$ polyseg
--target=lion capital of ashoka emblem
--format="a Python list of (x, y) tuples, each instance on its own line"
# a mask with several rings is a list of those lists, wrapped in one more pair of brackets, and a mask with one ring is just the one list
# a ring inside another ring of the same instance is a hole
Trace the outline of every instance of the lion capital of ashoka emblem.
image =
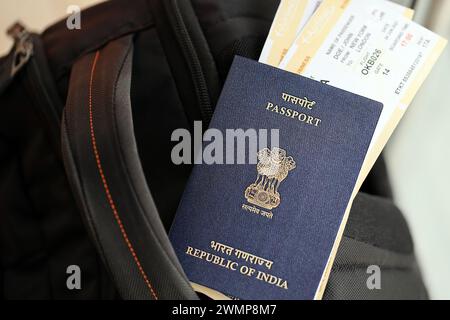
[(288, 175), (290, 171), (296, 168), (296, 163), (292, 157), (287, 155), (286, 150), (275, 147), (271, 149), (265, 148), (258, 152), (257, 175), (255, 182), (248, 186), (245, 192), (245, 197), (249, 203), (253, 204), (266, 209), (270, 210), (279, 206), (281, 199), (278, 189), (281, 183)]

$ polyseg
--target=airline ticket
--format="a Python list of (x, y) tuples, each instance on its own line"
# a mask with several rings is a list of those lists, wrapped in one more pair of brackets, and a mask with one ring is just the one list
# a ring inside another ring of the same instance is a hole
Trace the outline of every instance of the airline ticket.
[[(387, 1), (377, 0), (325, 0), (300, 34), (282, 62), (280, 68), (303, 75), (360, 95), (382, 102), (384, 109), (372, 141), (363, 171), (364, 179), (424, 80), (446, 45), (446, 40), (410, 20), (411, 11)], [(392, 12), (395, 5), (398, 9), (396, 14)], [(386, 9), (380, 4), (386, 3)]]
[[(324, 0), (281, 0), (275, 18), (264, 46), (259, 61), (260, 62), (274, 66), (279, 66), (279, 65), (298, 35), (300, 34), (304, 27), (323, 1)], [(393, 12), (400, 12), (406, 16), (412, 18), (414, 10), (406, 8), (391, 2), (381, 1), (382, 5)]]
[(294, 41), (305, 25), (322, 2), (322, 0), (281, 0), (281, 1), (268, 36), (262, 51), (259, 61), (260, 62), (274, 66), (278, 66), (284, 56)]
[[(434, 33), (411, 21), (411, 11), (400, 7), (396, 10), (380, 4), (387, 1), (375, 0), (360, 1), (355, 0), (325, 0), (297, 37), (279, 67), (384, 103), (384, 108), (354, 191), (354, 197), (409, 105), (446, 45), (447, 41)], [(350, 202), (336, 243), (339, 243), (351, 205)], [(336, 253), (338, 246), (334, 246), (332, 255)]]

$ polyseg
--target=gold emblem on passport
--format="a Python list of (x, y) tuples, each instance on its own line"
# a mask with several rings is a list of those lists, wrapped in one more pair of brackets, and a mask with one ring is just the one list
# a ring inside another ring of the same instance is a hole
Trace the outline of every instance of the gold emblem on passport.
[(245, 197), (249, 203), (259, 206), (268, 210), (278, 207), (281, 202), (281, 198), (278, 189), (282, 181), (286, 179), (290, 171), (296, 168), (296, 163), (292, 157), (287, 155), (286, 151), (277, 147), (272, 148), (272, 150), (265, 148), (258, 152), (257, 175), (255, 182), (248, 186), (245, 192)]

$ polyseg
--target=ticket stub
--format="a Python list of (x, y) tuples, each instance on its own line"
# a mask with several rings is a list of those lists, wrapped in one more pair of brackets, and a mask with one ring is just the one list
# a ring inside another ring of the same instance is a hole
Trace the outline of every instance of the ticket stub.
[[(267, 38), (260, 57), (259, 62), (275, 66), (279, 66), (284, 57), (295, 40), (309, 20), (324, 0), (281, 0), (269, 34)], [(408, 17), (413, 18), (414, 10), (402, 7), (396, 4), (390, 2), (385, 5), (395, 11), (400, 11)]]
[(302, 29), (322, 2), (324, 0), (281, 0), (275, 18), (264, 46), (260, 57), (259, 62), (274, 66), (278, 66), (284, 56)]
[(288, 52), (284, 56), (280, 64), (280, 68), (296, 73), (301, 74), (307, 63), (309, 58), (315, 55), (315, 54), (327, 40), (331, 39), (334, 33), (341, 34), (342, 28), (355, 32), (354, 27), (350, 29), (348, 23), (349, 17), (353, 20), (358, 17), (361, 23), (371, 15), (371, 20), (366, 22), (372, 25), (379, 21), (378, 27), (382, 25), (382, 20), (388, 15), (403, 15), (407, 18), (412, 19), (414, 11), (389, 1), (379, 0), (368, 0), (364, 1), (352, 0), (324, 0), (311, 19), (307, 21), (307, 29), (303, 28), (289, 48)]
[(384, 146), (393, 131), (424, 80), (430, 69), (446, 45), (446, 40), (410, 20), (411, 11), (388, 1), (376, 0), (325, 0), (298, 37), (279, 67), (384, 103), (384, 109), (370, 146), (368, 157), (374, 160), (379, 156), (376, 146)]
[[(282, 68), (379, 101), (384, 104), (384, 109), (353, 192), (352, 199), (355, 197), (364, 180), (428, 74), (445, 47), (447, 41), (428, 30), (410, 21), (411, 11), (398, 7), (380, 5), (386, 1), (325, 0), (300, 34), (280, 65)], [(320, 288), (315, 298), (321, 298), (351, 207), (351, 200), (343, 220)]]

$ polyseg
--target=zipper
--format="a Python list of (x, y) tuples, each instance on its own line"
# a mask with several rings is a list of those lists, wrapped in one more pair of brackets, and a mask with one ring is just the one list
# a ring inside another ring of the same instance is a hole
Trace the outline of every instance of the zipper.
[(12, 37), (15, 43), (12, 63), (11, 67), (10, 76), (12, 78), (25, 66), (30, 59), (33, 54), (34, 49), (32, 41), (29, 33), (24, 26), (19, 23), (15, 23), (9, 28), (7, 32), (8, 36)]
[(204, 73), (198, 56), (192, 40), (183, 18), (180, 8), (178, 4), (177, 0), (164, 0), (168, 7), (166, 7), (169, 19), (174, 22), (175, 31), (175, 35), (182, 49), (184, 55), (188, 61), (188, 66), (191, 72), (202, 119), (209, 125), (213, 112), (212, 103)]
[(11, 68), (11, 77), (13, 77), (26, 66), (25, 72), (24, 83), (25, 87), (31, 96), (34, 104), (48, 124), (53, 142), (58, 151), (59, 147), (60, 123), (60, 114), (56, 104), (50, 94), (49, 89), (44, 80), (41, 68), (36, 60), (44, 55), (40, 46), (39, 39), (35, 36), (29, 33), (25, 27), (19, 23), (16, 23), (8, 29), (8, 35), (14, 39), (15, 43), (14, 56)]
[(52, 134), (52, 137), (57, 139), (57, 145), (59, 145), (60, 127), (60, 113), (56, 105), (51, 97), (50, 98), (49, 90), (44, 82), (43, 77), (39, 65), (36, 60), (36, 58), (29, 60), (29, 65), (27, 69), (27, 77), (26, 81), (29, 88), (30, 93), (32, 94), (40, 112), (41, 112), (48, 123)]

